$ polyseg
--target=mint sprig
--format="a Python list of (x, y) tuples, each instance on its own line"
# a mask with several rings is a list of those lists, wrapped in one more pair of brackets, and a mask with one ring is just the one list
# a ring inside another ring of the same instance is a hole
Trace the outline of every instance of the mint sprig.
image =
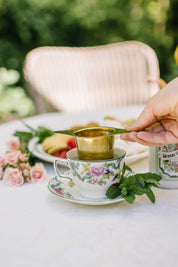
[(151, 188), (152, 187), (158, 187), (159, 185), (159, 181), (161, 180), (161, 176), (155, 173), (149, 173), (151, 172), (144, 173), (140, 173), (136, 174), (132, 173), (130, 175), (126, 174), (127, 170), (131, 172), (131, 170), (128, 166), (124, 164), (121, 176), (120, 182), (112, 185), (108, 188), (106, 192), (106, 196), (111, 199), (113, 199), (119, 196), (120, 196), (125, 199), (128, 203), (132, 204), (134, 202), (136, 195), (142, 195), (146, 194), (152, 203), (155, 203), (155, 196)]

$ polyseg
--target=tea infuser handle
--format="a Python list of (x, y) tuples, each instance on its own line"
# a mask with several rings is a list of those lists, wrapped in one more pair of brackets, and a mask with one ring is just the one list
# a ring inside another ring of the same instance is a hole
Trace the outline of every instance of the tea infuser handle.
[(53, 133), (58, 134), (63, 134), (68, 135), (75, 136), (75, 132), (80, 129), (79, 127), (79, 129), (75, 129), (63, 130), (56, 131)]
[(128, 132), (125, 130), (127, 129), (118, 128), (114, 128), (114, 134), (120, 134)]

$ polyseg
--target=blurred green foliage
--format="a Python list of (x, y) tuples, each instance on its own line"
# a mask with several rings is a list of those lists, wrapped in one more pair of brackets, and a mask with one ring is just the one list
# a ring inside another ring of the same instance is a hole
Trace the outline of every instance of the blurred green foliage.
[[(81, 0), (0, 0), (0, 65), (10, 69), (18, 70), (22, 75), (23, 64), (26, 54), (32, 49), (39, 46), (87, 46), (111, 43), (129, 40), (136, 40), (141, 41), (151, 46), (155, 51), (158, 57), (160, 64), (161, 77), (167, 81), (174, 77), (177, 70), (177, 65), (173, 67), (173, 53), (178, 41), (178, 24), (176, 10), (178, 11), (177, 0)], [(22, 85), (22, 78), (19, 85)]]
[[(1, 121), (5, 120), (2, 118), (7, 118), (6, 113), (11, 114), (9, 113), (16, 114), (18, 118), (23, 117), (29, 116), (34, 114), (35, 110), (34, 111), (34, 106), (31, 99), (27, 97), (23, 88), (17, 85), (18, 82), (20, 77), (19, 73), (15, 70), (7, 70), (6, 68), (2, 67), (0, 69), (0, 115), (1, 113), (0, 119)], [(8, 118), (12, 119), (12, 116)]]

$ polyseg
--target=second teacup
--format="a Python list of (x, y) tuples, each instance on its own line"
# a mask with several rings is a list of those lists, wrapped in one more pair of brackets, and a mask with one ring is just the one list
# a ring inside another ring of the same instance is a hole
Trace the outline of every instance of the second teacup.
[[(106, 197), (105, 194), (107, 189), (110, 185), (114, 183), (119, 182), (122, 169), (126, 153), (123, 149), (114, 148), (114, 156), (112, 159), (100, 160), (80, 160), (78, 157), (77, 149), (73, 149), (67, 152), (67, 163), (65, 164), (63, 160), (57, 159), (54, 163), (54, 167), (56, 174), (59, 178), (63, 177), (63, 181), (67, 183), (71, 175), (73, 183), (78, 186), (81, 195), (86, 198), (93, 199), (101, 199)], [(60, 164), (64, 165), (67, 167), (65, 171), (58, 166)], [(70, 176), (69, 174), (69, 168), (70, 170)]]

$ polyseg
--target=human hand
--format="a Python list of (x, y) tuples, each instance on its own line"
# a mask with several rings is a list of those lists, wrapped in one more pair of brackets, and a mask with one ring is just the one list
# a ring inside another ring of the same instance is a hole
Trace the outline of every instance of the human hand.
[(162, 89), (154, 96), (149, 100), (145, 108), (137, 120), (134, 124), (125, 129), (129, 132), (127, 133), (119, 135), (121, 139), (131, 141), (137, 142), (144, 145), (153, 146), (162, 146), (162, 145), (178, 143), (178, 77), (173, 80)]

